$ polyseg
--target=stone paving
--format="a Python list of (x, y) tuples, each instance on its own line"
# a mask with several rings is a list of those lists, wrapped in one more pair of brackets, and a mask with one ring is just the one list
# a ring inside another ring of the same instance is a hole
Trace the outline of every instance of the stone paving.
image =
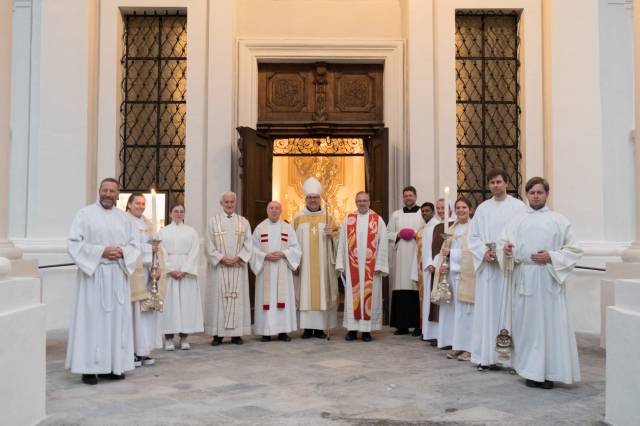
[(345, 342), (343, 330), (337, 331), (330, 341), (316, 339), (302, 340), (297, 332), (290, 343), (275, 341), (263, 344), (257, 337), (246, 337), (243, 346), (227, 344), (212, 348), (206, 335), (191, 336), (192, 351), (154, 352), (157, 364), (127, 373), (126, 381), (100, 382), (96, 387), (82, 384), (79, 377), (64, 370), (66, 331), (49, 332), (47, 344), (47, 418), (40, 425), (483, 425), (604, 425), (604, 352), (598, 345), (598, 337), (578, 336), (583, 383), (571, 386), (558, 386), (553, 390), (532, 389), (524, 387), (524, 380), (505, 371), (478, 372), (468, 363), (446, 359), (443, 352), (411, 336), (393, 336), (389, 328), (374, 334), (374, 342)]

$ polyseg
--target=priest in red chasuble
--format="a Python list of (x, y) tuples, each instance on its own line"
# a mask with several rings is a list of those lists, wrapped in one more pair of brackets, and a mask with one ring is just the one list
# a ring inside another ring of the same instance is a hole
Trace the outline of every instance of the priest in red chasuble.
[(371, 331), (381, 329), (383, 317), (382, 298), (382, 277), (388, 275), (388, 255), (387, 250), (388, 244), (386, 226), (381, 216), (370, 209), (370, 198), (367, 192), (361, 191), (356, 196), (357, 211), (349, 214), (345, 218), (341, 229), (336, 260), (336, 269), (343, 274), (345, 289), (343, 326), (347, 328), (346, 341), (356, 340), (358, 331), (362, 332), (362, 340), (367, 342), (372, 340)]

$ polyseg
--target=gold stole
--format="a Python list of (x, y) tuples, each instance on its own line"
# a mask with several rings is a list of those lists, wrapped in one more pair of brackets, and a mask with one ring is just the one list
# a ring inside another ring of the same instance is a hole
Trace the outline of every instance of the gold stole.
[[(467, 221), (467, 226), (465, 232), (448, 240), (450, 242), (454, 239), (462, 239), (463, 244), (460, 271), (460, 278), (458, 286), (458, 301), (463, 303), (474, 304), (475, 302), (475, 271), (472, 254), (468, 247), (468, 238), (467, 238), (471, 223)], [(454, 227), (460, 223), (455, 222), (453, 226)]]
[[(286, 284), (287, 272), (287, 268), (285, 263), (285, 259), (280, 259), (277, 263), (277, 309), (284, 309), (286, 305), (287, 288)], [(263, 310), (269, 310), (270, 308), (271, 269), (274, 262), (266, 261), (264, 265), (263, 280)], [(268, 226), (264, 223), (259, 226), (261, 248), (263, 252), (269, 253), (269, 231)], [(280, 222), (281, 226), (280, 239), (280, 251), (284, 251), (288, 244), (288, 240), (289, 236), (287, 232), (282, 232), (282, 222)]]
[[(308, 302), (300, 300), (300, 310), (321, 311), (328, 310), (337, 299), (337, 286), (332, 285), (332, 278), (335, 278), (335, 268), (331, 268), (331, 263), (335, 262), (333, 259), (333, 251), (328, 249), (325, 255), (328, 268), (325, 272), (325, 280), (321, 283), (320, 246), (320, 238), (324, 237), (324, 233), (320, 231), (320, 224), (325, 224), (325, 226), (331, 226), (335, 233), (335, 227), (331, 216), (327, 216), (324, 212), (322, 214), (297, 216), (294, 220), (294, 230), (306, 222), (309, 226), (309, 254), (303, 258), (309, 262), (308, 273), (307, 279), (308, 279), (310, 292)], [(321, 286), (325, 289), (325, 302), (323, 307)], [(333, 241), (326, 241), (327, 246), (331, 247)], [(304, 308), (308, 306), (308, 310)]]
[[(348, 215), (347, 226), (347, 248), (352, 291), (352, 305), (355, 320), (371, 320), (373, 285), (374, 274), (378, 243), (378, 215), (370, 210), (367, 224), (366, 255), (365, 263), (364, 288), (364, 310), (360, 306), (360, 286), (358, 253), (357, 240), (357, 214), (353, 213)], [(364, 312), (364, 319), (362, 315), (362, 309)]]
[[(134, 272), (130, 277), (131, 297), (132, 302), (145, 300), (151, 297), (151, 294), (147, 287), (148, 282), (145, 279), (145, 269), (142, 260), (142, 256), (139, 256), (136, 261), (136, 268)], [(157, 253), (159, 267), (161, 272), (161, 276), (158, 282), (159, 299), (164, 300), (166, 289), (166, 282), (165, 278), (166, 272), (164, 251), (160, 246)], [(144, 234), (151, 235), (152, 231), (152, 224), (147, 218), (143, 216), (146, 227)]]

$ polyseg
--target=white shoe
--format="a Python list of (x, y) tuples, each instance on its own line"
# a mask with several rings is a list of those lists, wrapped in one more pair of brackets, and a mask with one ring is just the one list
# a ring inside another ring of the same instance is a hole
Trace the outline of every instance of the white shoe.
[(165, 350), (168, 351), (174, 351), (175, 347), (174, 345), (174, 341), (171, 339), (166, 339), (165, 342)]
[(149, 357), (142, 357), (142, 365), (147, 366), (153, 365), (155, 364), (155, 360), (153, 358)]
[(181, 340), (180, 345), (181, 350), (190, 350), (191, 348), (190, 344), (185, 340)]

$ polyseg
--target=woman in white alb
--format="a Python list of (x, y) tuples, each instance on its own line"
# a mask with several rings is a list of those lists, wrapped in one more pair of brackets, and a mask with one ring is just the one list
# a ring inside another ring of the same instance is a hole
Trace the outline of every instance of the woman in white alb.
[(468, 234), (470, 227), (470, 221), (471, 205), (469, 201), (460, 197), (455, 204), (457, 219), (448, 233), (453, 235), (449, 248), (445, 243), (435, 261), (436, 265), (440, 264), (441, 257), (449, 255), (449, 268), (441, 267), (440, 273), (448, 273), (448, 280), (450, 284), (453, 298), (450, 303), (441, 302), (439, 310), (438, 347), (452, 346), (452, 350), (446, 354), (449, 359), (456, 358), (461, 361), (469, 361), (471, 356), (471, 347), (473, 324), (475, 277), (472, 255), (468, 248)]
[(169, 351), (174, 350), (174, 334), (179, 333), (180, 337), (179, 347), (184, 350), (190, 349), (190, 345), (187, 340), (189, 333), (204, 332), (201, 297), (197, 278), (200, 255), (199, 234), (191, 227), (184, 224), (185, 207), (181, 204), (175, 204), (170, 211), (171, 224), (163, 228), (160, 232), (161, 243), (167, 255), (166, 266), (167, 271), (166, 282), (166, 294), (162, 319), (162, 327), (165, 338), (165, 349)]

